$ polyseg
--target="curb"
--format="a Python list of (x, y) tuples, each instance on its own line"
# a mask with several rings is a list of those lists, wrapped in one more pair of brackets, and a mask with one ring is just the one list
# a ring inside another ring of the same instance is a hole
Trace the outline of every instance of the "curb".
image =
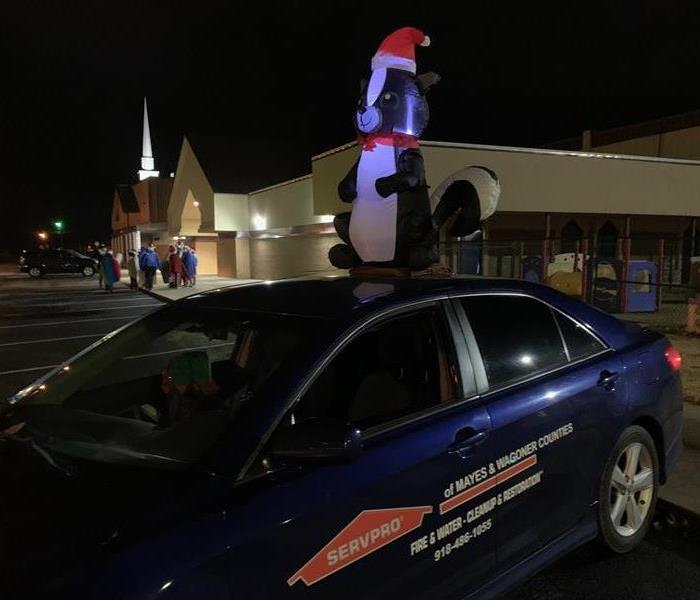
[(162, 302), (171, 303), (177, 301), (170, 298), (163, 296), (152, 290), (147, 290), (144, 288), (139, 288), (139, 291), (144, 294)]

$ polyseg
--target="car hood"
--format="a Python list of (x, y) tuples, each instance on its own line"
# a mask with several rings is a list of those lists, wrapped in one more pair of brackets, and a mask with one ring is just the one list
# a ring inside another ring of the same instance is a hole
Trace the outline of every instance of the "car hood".
[(192, 509), (192, 491), (203, 488), (194, 473), (172, 472), (77, 461), (56, 457), (56, 466), (50, 465), (51, 457), (41, 455), (40, 451), (25, 444), (13, 441), (0, 442), (0, 557), (3, 599), (38, 597), (39, 587), (75, 572), (87, 572), (92, 566), (131, 542), (163, 527)]

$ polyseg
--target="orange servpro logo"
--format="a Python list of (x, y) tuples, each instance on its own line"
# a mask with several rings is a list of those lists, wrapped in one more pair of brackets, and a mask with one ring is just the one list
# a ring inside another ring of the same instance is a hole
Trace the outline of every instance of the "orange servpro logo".
[(430, 514), (434, 510), (429, 506), (416, 507), (364, 510), (356, 517), (288, 580), (287, 585), (291, 586), (301, 579), (306, 585), (310, 586), (374, 552), (420, 527), (426, 514)]

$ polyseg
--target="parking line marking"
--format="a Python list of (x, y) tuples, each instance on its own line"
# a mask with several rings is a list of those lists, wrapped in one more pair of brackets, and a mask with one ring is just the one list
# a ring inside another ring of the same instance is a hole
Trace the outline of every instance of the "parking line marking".
[(0, 343), (0, 347), (4, 347), (11, 346), (32, 344), (39, 343), (49, 343), (61, 341), (71, 340), (95, 337), (101, 337), (105, 335), (110, 332), (106, 332), (98, 334), (85, 334), (81, 335), (64, 337), (56, 338), (50, 338), (35, 340), (29, 340), (14, 342)]
[[(130, 310), (135, 308), (148, 307), (152, 307), (150, 308), (161, 306), (161, 304), (145, 304), (141, 305), (135, 305), (123, 307), (105, 308), (84, 309), (80, 312), (98, 312), (105, 311), (126, 310)], [(3, 315), (2, 314), (2, 318), (14, 318), (27, 317), (27, 315), (22, 313), (15, 313), (17, 314)], [(59, 316), (58, 314), (55, 316)]]
[(136, 355), (125, 356), (122, 360), (125, 360), (164, 355), (168, 354), (186, 352), (198, 350), (205, 350), (209, 349), (235, 345), (236, 341), (232, 342), (228, 342), (217, 344), (202, 346), (183, 348), (179, 348), (171, 350), (160, 352)]
[[(30, 304), (23, 304), (22, 307), (27, 308), (56, 307), (61, 307), (75, 305), (97, 304), (104, 305), (111, 303), (119, 303), (139, 301), (143, 302), (144, 298), (131, 298), (119, 299), (107, 298), (95, 300), (89, 300), (65, 302), (59, 301), (50, 303)], [(110, 310), (109, 308), (105, 308), (106, 310)]]
[(49, 370), (55, 368), (60, 365), (48, 365), (46, 366), (34, 367), (30, 368), (20, 369), (13, 370), (0, 372), (0, 376), (28, 372), (36, 371), (41, 370)]
[(111, 320), (126, 320), (134, 318), (130, 315), (128, 316), (122, 316), (86, 319), (67, 321), (62, 321), (43, 323), (45, 322), (13, 325), (6, 325), (0, 326), (0, 329), (4, 329), (21, 328), (43, 326), (52, 326), (81, 323), (92, 322), (99, 322)]

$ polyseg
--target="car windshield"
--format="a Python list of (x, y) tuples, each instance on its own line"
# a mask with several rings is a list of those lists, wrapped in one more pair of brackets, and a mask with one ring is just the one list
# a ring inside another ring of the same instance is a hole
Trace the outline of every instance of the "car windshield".
[(22, 426), (17, 436), (26, 436), (51, 452), (97, 461), (174, 467), (194, 462), (218, 439), (234, 419), (242, 402), (262, 401), (257, 392), (283, 367), (289, 367), (291, 362), (314, 337), (319, 327), (317, 319), (284, 315), (243, 313), (235, 310), (197, 309), (182, 307), (167, 307), (107, 337), (45, 380), (22, 391), (7, 403), (0, 430), (7, 430), (8, 423)]

